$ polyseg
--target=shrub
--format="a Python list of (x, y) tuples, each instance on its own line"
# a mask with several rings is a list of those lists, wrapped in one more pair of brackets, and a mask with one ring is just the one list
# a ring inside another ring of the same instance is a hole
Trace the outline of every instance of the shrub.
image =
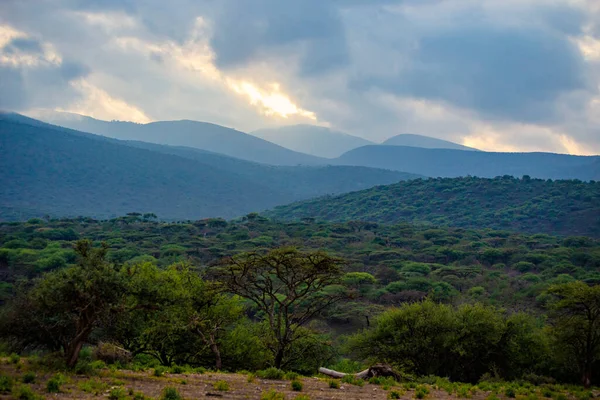
[(419, 399), (423, 399), (429, 394), (429, 390), (426, 386), (422, 385), (420, 385), (416, 387), (415, 392), (415, 398)]
[(386, 386), (394, 386), (398, 385), (394, 378), (390, 377), (373, 377), (369, 379), (369, 383), (372, 384)]
[(471, 392), (470, 392), (468, 387), (464, 385), (462, 385), (457, 388), (457, 397), (462, 398), (470, 398), (471, 396)]
[(500, 400), (496, 395), (492, 393), (493, 394), (490, 394), (487, 398), (486, 396), (486, 400)]
[(127, 396), (127, 392), (122, 388), (115, 388), (110, 391), (109, 396), (109, 400), (125, 400)]
[(108, 388), (108, 384), (99, 380), (92, 379), (83, 381), (78, 384), (79, 389), (84, 392), (89, 393), (94, 395), (98, 395), (104, 392)]
[(182, 366), (176, 365), (175, 365), (169, 369), (172, 374), (181, 374), (185, 372), (186, 372), (186, 368)]
[(220, 391), (227, 391), (229, 390), (229, 386), (227, 382), (220, 380), (222, 381), (217, 381), (213, 386), (215, 390)]
[(66, 383), (66, 380), (64, 376), (60, 374), (57, 374), (49, 380), (48, 381), (46, 387), (48, 393), (60, 393), (62, 384)]
[(307, 395), (299, 395), (295, 397), (294, 400), (311, 400), (309, 396)]
[(516, 392), (514, 388), (512, 387), (507, 387), (504, 393), (506, 397), (511, 398), (515, 398), (516, 396)]
[(342, 378), (342, 382), (362, 387), (363, 385), (364, 387), (364, 380), (357, 378), (353, 375), (346, 375)]
[(255, 372), (257, 376), (263, 379), (282, 380), (285, 374), (282, 370), (272, 367), (263, 370)]
[(283, 393), (279, 393), (273, 389), (271, 391), (265, 392), (261, 395), (261, 400), (285, 400), (285, 396)]
[(31, 387), (24, 385), (20, 385), (22, 386), (15, 386), (12, 394), (14, 399), (19, 400), (36, 400), (40, 398), (40, 397), (35, 394), (31, 388)]
[(329, 380), (328, 385), (329, 383), (329, 388), (334, 389), (339, 389), (340, 387), (339, 381), (335, 380)]
[(548, 398), (552, 398), (553, 394), (554, 394), (552, 390), (548, 387), (544, 387), (541, 392), (544, 397)]
[(157, 366), (159, 367), (154, 368), (153, 375), (156, 377), (160, 377), (164, 376), (164, 375), (167, 370), (166, 368), (162, 366)]
[(18, 354), (14, 353), (11, 353), (9, 357), (9, 362), (12, 364), (18, 364), (20, 361), (20, 356)]
[(404, 393), (400, 391), (396, 390), (393, 390), (389, 392), (388, 397), (390, 399), (400, 399)]
[(249, 373), (247, 377), (247, 382), (250, 383), (254, 382), (256, 378), (255, 374)]
[(13, 387), (13, 380), (12, 378), (8, 376), (0, 375), (0, 393), (10, 393)]
[(303, 387), (303, 384), (299, 381), (297, 380), (293, 380), (291, 383), (291, 389), (294, 391), (302, 391)]
[(179, 393), (176, 388), (170, 387), (166, 387), (163, 392), (161, 399), (162, 400), (183, 400), (183, 398)]
[(565, 394), (561, 393), (557, 393), (553, 398), (555, 400), (568, 400), (568, 398)]
[(23, 383), (29, 384), (30, 383), (34, 383), (36, 379), (36, 375), (35, 373), (30, 371), (30, 372), (25, 373), (22, 378)]
[(132, 357), (131, 352), (120, 347), (114, 344), (108, 343), (99, 343), (94, 349), (92, 353), (94, 359), (103, 361), (107, 364), (114, 364), (118, 362), (122, 365), (128, 364), (132, 361)]
[(297, 379), (299, 376), (299, 374), (295, 372), (293, 372), (289, 371), (291, 372), (286, 372), (284, 376), (284, 379), (292, 381)]

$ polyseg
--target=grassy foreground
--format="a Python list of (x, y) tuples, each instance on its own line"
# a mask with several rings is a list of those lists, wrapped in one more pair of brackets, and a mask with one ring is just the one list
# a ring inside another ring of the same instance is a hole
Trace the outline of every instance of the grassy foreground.
[(550, 384), (535, 385), (524, 382), (482, 382), (477, 385), (451, 383), (441, 378), (428, 378), (419, 382), (394, 382), (388, 379), (372, 379), (368, 381), (345, 379), (341, 381), (321, 376), (311, 377), (299, 377), (292, 373), (278, 379), (265, 379), (251, 373), (189, 372), (175, 368), (169, 370), (161, 368), (138, 371), (110, 368), (100, 368), (87, 375), (60, 373), (38, 368), (25, 359), (13, 359), (5, 358), (0, 366), (0, 399), (80, 399), (107, 398), (111, 400), (140, 400), (149, 399), (172, 400), (208, 398), (277, 400), (292, 399), (302, 400), (317, 399), (435, 399), (460, 398), (496, 400), (513, 398), (527, 400), (542, 399), (565, 400), (585, 400), (600, 396), (598, 389), (586, 391), (579, 387)]

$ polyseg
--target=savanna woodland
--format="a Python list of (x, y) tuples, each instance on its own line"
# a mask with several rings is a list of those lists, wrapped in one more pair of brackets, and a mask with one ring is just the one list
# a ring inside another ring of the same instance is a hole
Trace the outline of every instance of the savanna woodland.
[[(0, 224), (0, 285), (2, 349), (33, 380), (37, 371), (64, 371), (48, 381), (47, 391), (59, 390), (73, 376), (113, 373), (122, 369), (153, 371), (156, 379), (166, 374), (218, 371), (229, 372), (250, 371), (249, 380), (288, 377), (302, 387), (297, 374), (313, 376), (321, 366), (352, 374), (377, 363), (392, 366), (395, 378), (371, 378), (371, 383), (384, 383), (389, 398), (400, 398), (409, 390), (418, 398), (426, 397), (430, 390), (446, 390), (449, 396), (470, 397), (480, 391), (504, 397), (531, 396), (590, 398), (595, 392), (586, 390), (600, 379), (600, 241), (594, 238), (520, 233), (512, 231), (353, 221), (324, 223), (308, 217), (299, 221), (279, 222), (255, 213), (236, 220), (211, 219), (165, 223), (152, 214), (133, 213), (111, 220), (45, 218)], [(17, 377), (3, 376), (0, 390), (25, 393), (27, 388)], [(112, 398), (144, 396), (117, 386), (110, 391)], [(364, 381), (348, 374), (342, 381), (351, 386), (362, 386)]]

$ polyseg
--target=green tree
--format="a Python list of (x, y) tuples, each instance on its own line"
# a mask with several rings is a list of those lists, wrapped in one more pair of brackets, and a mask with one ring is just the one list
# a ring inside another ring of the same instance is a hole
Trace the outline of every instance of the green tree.
[(330, 256), (322, 252), (303, 253), (294, 248), (274, 249), (265, 254), (255, 252), (242, 254), (225, 260), (217, 273), (218, 278), (227, 290), (253, 302), (264, 315), (274, 339), (269, 348), (273, 354), (275, 367), (280, 368), (288, 362), (286, 358), (295, 342), (303, 337), (301, 327), (311, 320), (316, 315), (344, 297), (344, 293), (331, 286), (341, 283), (341, 260)]
[(68, 367), (73, 367), (77, 363), (79, 352), (93, 330), (110, 314), (121, 312), (126, 288), (122, 277), (117, 269), (106, 261), (108, 247), (104, 244), (99, 248), (94, 248), (89, 240), (76, 241), (74, 248), (79, 260), (75, 266), (47, 273), (33, 283), (32, 287), (21, 293), (9, 306), (7, 321), (8, 334), (20, 347), (43, 345), (55, 350), (62, 350)]
[(552, 332), (567, 362), (573, 360), (579, 371), (582, 383), (586, 388), (591, 385), (592, 369), (593, 364), (600, 359), (600, 285), (590, 286), (580, 281), (576, 281), (550, 287), (549, 292), (556, 297), (556, 301), (552, 302), (550, 306), (552, 311)]

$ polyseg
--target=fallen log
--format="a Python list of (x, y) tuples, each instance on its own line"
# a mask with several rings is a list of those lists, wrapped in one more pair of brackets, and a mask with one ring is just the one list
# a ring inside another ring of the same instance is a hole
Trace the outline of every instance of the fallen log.
[(395, 380), (400, 381), (401, 377), (390, 365), (382, 364), (376, 364), (365, 370), (354, 374), (350, 374), (344, 373), (329, 369), (323, 367), (319, 368), (319, 372), (323, 374), (331, 377), (340, 379), (345, 376), (349, 375), (353, 376), (358, 379), (367, 379), (373, 377), (393, 377)]

